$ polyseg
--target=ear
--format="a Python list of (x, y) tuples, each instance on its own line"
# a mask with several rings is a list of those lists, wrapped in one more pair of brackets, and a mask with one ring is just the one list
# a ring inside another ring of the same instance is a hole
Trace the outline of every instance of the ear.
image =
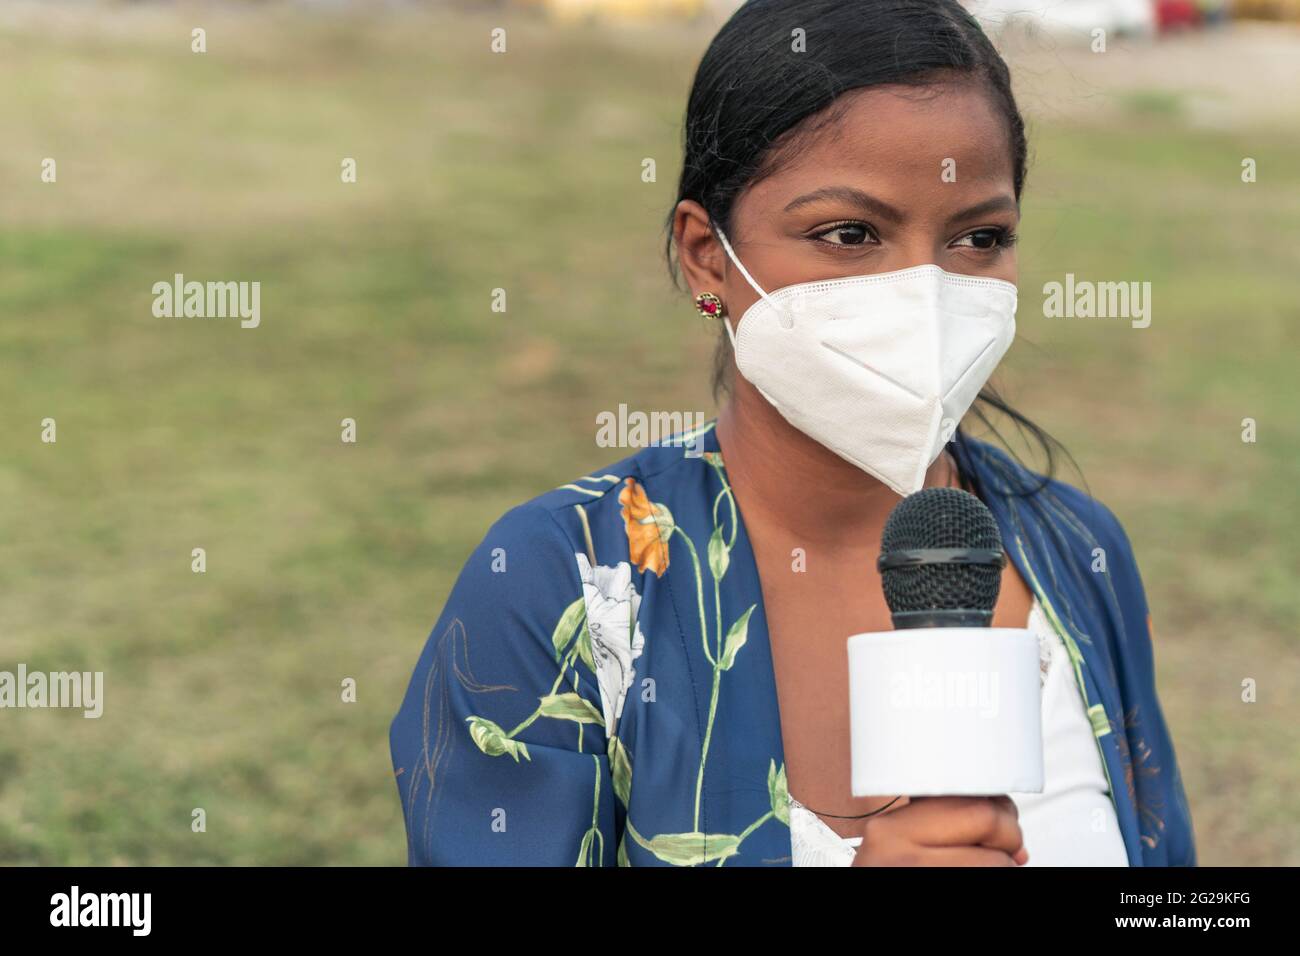
[(703, 292), (712, 292), (722, 297), (725, 283), (724, 270), (726, 254), (710, 226), (708, 212), (695, 200), (681, 200), (674, 211), (673, 234), (681, 269), (693, 296)]

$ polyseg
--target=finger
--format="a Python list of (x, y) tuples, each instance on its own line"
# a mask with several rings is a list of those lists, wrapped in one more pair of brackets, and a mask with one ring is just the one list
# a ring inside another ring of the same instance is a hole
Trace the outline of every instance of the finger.
[(1019, 816), (1019, 810), (1018, 806), (1010, 796), (1006, 795), (1000, 795), (988, 798), (1002, 806), (1014, 815), (1018, 820)]
[[(1018, 824), (1019, 814), (1018, 805), (1009, 795), (999, 795), (992, 799), (1014, 816)], [(1017, 865), (1023, 865), (1028, 862), (1029, 857), (1027, 849), (1022, 842), (1020, 848), (1012, 854), (1012, 858)], [(1020, 836), (1023, 842), (1023, 830)]]
[(922, 848), (919, 859), (922, 866), (945, 867), (1014, 867), (1018, 865), (1012, 856), (1001, 850), (978, 846), (954, 846), (950, 847)]
[(927, 846), (964, 846), (979, 845), (1003, 851), (1010, 856), (1023, 847), (1023, 839), (1014, 807), (1008, 808), (1005, 801), (987, 797), (928, 797), (914, 801), (912, 805), (897, 814), (899, 825), (906, 825), (909, 834), (915, 842)]
[(929, 847), (914, 843), (901, 834), (880, 827), (881, 821), (873, 821), (867, 829), (866, 838), (858, 849), (852, 864), (856, 867), (950, 867), (983, 866), (1014, 867), (1018, 864), (1010, 855), (1001, 850), (979, 846), (953, 846)]

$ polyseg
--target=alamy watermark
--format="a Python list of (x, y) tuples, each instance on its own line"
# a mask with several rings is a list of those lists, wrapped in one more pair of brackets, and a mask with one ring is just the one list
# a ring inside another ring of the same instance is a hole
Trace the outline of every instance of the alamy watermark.
[(636, 410), (629, 411), (627, 404), (619, 404), (617, 412), (600, 411), (594, 420), (597, 426), (596, 445), (603, 448), (635, 448), (653, 446), (679, 446), (686, 448), (685, 457), (698, 459), (704, 453), (702, 440), (706, 418), (702, 412), (644, 412)]
[(151, 908), (152, 894), (148, 892), (106, 893), (82, 892), (78, 885), (72, 885), (68, 893), (56, 893), (50, 898), (51, 911), (49, 920), (52, 927), (115, 927), (130, 928), (134, 936), (148, 936), (151, 931)]
[(16, 672), (0, 671), (0, 708), (59, 708), (82, 709), (84, 718), (99, 718), (103, 712), (103, 672), (28, 672), (25, 664), (19, 664)]
[(152, 291), (155, 297), (152, 308), (153, 316), (160, 318), (218, 318), (239, 317), (241, 328), (257, 328), (260, 323), (260, 281), (234, 281), (185, 281), (183, 274), (176, 273), (172, 282), (162, 280), (153, 284)]
[(972, 710), (983, 718), (996, 718), (1000, 711), (999, 688), (1000, 684), (998, 671), (960, 671), (954, 670), (934, 671), (915, 667), (909, 671), (899, 670), (890, 675), (890, 703), (893, 708), (901, 710)]
[(1132, 328), (1147, 328), (1151, 323), (1151, 282), (1096, 282), (1088, 280), (1076, 280), (1073, 273), (1067, 273), (1063, 282), (1050, 281), (1043, 286), (1044, 301), (1043, 314), (1045, 318), (1130, 318)]

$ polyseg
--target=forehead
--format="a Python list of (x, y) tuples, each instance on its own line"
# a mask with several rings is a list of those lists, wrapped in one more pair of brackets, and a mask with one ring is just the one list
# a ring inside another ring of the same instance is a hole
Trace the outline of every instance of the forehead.
[[(834, 179), (858, 184), (869, 191), (905, 203), (937, 190), (955, 200), (968, 198), (971, 188), (1013, 190), (1014, 172), (1008, 125), (987, 91), (972, 83), (956, 83), (922, 87), (882, 86), (848, 92), (810, 122), (811, 129), (794, 131), (789, 148), (781, 150), (774, 172), (754, 185), (754, 198), (776, 199)], [(941, 178), (946, 167), (953, 167), (957, 178)]]

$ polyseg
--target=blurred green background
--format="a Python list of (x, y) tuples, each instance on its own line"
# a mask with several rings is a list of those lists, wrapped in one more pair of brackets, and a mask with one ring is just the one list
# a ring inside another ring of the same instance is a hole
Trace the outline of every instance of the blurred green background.
[[(623, 455), (594, 445), (596, 412), (619, 407), (714, 411), (707, 387), (713, 336), (665, 276), (661, 226), (674, 194), (685, 92), (713, 24), (559, 24), (509, 10), (450, 11), (7, 5), (0, 34), (0, 669), (106, 671), (103, 718), (66, 711), (0, 711), (0, 864), (397, 864), (406, 858), (386, 733), (421, 646), (467, 553), (505, 509)], [(998, 377), (1012, 401), (1067, 443), (1094, 494), (1117, 511), (1134, 543), (1153, 605), (1159, 686), (1189, 792), (1203, 864), (1300, 864), (1297, 622), (1300, 618), (1300, 371), (1300, 36), (1293, 28), (1237, 27), (1154, 43), (1115, 41), (1103, 56), (1030, 36), (1006, 40), (1034, 148), (1022, 233), (1020, 338)], [(262, 324), (152, 316), (152, 284), (174, 275), (262, 282)], [(1154, 283), (1153, 321), (1043, 319), (1040, 288), (1065, 276)], [(508, 53), (489, 52), (489, 30), (508, 27)], [(192, 27), (207, 29), (208, 53), (190, 53)], [(342, 158), (358, 160), (358, 183), (340, 183)], [(358, 420), (358, 443), (340, 442), (342, 418)], [(1242, 418), (1258, 420), (1258, 443), (1241, 442)], [(43, 418), (57, 419), (57, 444), (39, 441)], [(44, 157), (57, 159), (57, 184), (39, 181)], [(1241, 182), (1242, 158), (1258, 161), (1259, 182)], [(358, 702), (341, 703), (340, 681), (356, 678)], [(207, 573), (190, 572), (193, 547), (207, 549)], [(1258, 680), (1258, 703), (1240, 702), (1244, 678)], [(192, 808), (207, 810), (207, 833), (191, 833)], [(490, 310), (495, 287), (507, 289), (508, 312)], [(657, 182), (641, 181), (643, 159), (656, 159)]]

